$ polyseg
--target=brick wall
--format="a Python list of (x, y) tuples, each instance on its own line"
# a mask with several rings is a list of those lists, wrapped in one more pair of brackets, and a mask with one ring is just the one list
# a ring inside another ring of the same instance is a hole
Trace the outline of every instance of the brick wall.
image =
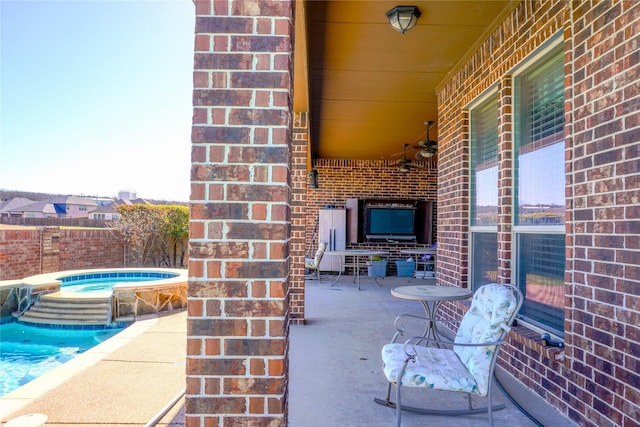
[[(81, 229), (60, 229), (60, 237), (59, 260), (60, 270), (103, 268), (120, 268), (124, 266), (124, 250), (123, 245), (114, 238), (109, 230), (103, 229)], [(132, 267), (127, 261), (126, 267)]]
[(22, 278), (41, 273), (41, 259), (40, 255), (41, 243), (41, 231), (34, 229), (17, 229), (13, 230), (3, 229), (0, 232), (0, 280), (22, 279)]
[(468, 159), (469, 141), (466, 105), (495, 84), (499, 97), (499, 226), (499, 281), (508, 282), (511, 276), (512, 177), (511, 172), (511, 69), (560, 31), (564, 33), (565, 64), (566, 160), (567, 185), (565, 302), (565, 348), (561, 350), (540, 346), (538, 334), (519, 326), (511, 335), (501, 365), (578, 424), (589, 426), (621, 425), (636, 426), (640, 417), (640, 356), (640, 204), (640, 173), (639, 66), (640, 1), (569, 2), (557, 1), (522, 1), (439, 91), (438, 277), (442, 282), (466, 287), (468, 274)]
[(288, 328), (286, 299), (290, 277), (291, 249), (291, 187), (292, 164), (290, 96), (291, 90), (292, 1), (211, 1), (196, 1), (192, 150), (192, 177), (187, 337), (186, 426), (230, 425), (286, 426), (287, 344)]
[(0, 280), (20, 279), (37, 274), (76, 269), (103, 268), (112, 268), (123, 267), (123, 246), (105, 229), (62, 229), (58, 227), (41, 227), (30, 229), (6, 229), (0, 230)]

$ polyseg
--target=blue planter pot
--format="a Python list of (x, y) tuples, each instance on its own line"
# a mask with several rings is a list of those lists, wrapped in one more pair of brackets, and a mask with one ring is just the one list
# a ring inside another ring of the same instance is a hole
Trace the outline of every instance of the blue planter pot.
[(382, 260), (378, 261), (367, 261), (368, 269), (368, 275), (375, 277), (385, 277), (387, 269), (388, 261), (386, 260)]
[(402, 277), (411, 277), (414, 271), (416, 266), (416, 262), (406, 261), (395, 261), (397, 269), (397, 276)]

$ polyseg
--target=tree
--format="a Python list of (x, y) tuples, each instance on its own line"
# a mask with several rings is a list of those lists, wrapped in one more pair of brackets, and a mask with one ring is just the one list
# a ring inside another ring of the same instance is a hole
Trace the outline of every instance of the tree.
[(109, 227), (113, 234), (125, 247), (128, 252), (128, 257), (135, 265), (147, 265), (173, 267), (179, 266), (184, 268), (184, 260), (187, 248), (188, 238), (189, 214), (188, 207), (177, 205), (150, 205), (139, 204), (135, 205), (120, 205), (116, 208), (121, 218), (112, 222)]
[(187, 250), (187, 246), (189, 234), (189, 210), (187, 206), (173, 205), (163, 206), (162, 225), (162, 240), (163, 238), (162, 252), (168, 259), (168, 265), (174, 267), (178, 266), (178, 251), (179, 253), (179, 266), (184, 267), (185, 255)]

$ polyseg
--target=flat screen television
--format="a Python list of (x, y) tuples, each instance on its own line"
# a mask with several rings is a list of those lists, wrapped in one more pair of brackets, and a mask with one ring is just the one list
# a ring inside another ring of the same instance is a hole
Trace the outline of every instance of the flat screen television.
[(415, 208), (387, 207), (368, 207), (366, 210), (366, 239), (373, 239), (400, 240), (416, 240), (415, 219)]

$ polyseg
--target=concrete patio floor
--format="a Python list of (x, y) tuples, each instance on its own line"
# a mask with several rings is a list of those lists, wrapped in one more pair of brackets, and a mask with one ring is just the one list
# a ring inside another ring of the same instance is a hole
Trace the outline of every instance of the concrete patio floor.
[[(433, 279), (411, 279), (404, 277), (390, 276), (378, 280), (382, 286), (376, 285), (372, 278), (362, 276), (360, 292), (353, 282), (353, 276), (345, 276), (332, 286), (333, 276), (320, 281), (307, 279), (305, 287), (305, 325), (292, 325), (290, 336), (289, 427), (324, 427), (331, 426), (370, 427), (395, 426), (395, 410), (372, 402), (374, 397), (385, 398), (387, 382), (383, 372), (380, 353), (382, 346), (390, 341), (395, 331), (393, 324), (395, 317), (402, 313), (425, 314), (419, 302), (398, 299), (389, 294), (392, 288), (409, 284), (436, 284)], [(494, 386), (494, 404), (505, 403), (506, 409), (494, 412), (495, 426), (523, 427), (541, 425), (557, 427), (574, 425), (553, 408), (503, 371), (498, 374), (501, 384), (538, 420), (537, 424), (520, 411), (499, 388)], [(403, 393), (403, 403), (442, 409), (466, 407), (466, 396), (460, 393), (413, 389)], [(402, 426), (489, 426), (487, 414), (468, 416), (432, 416), (403, 412)], [(474, 405), (483, 406), (485, 398), (474, 397)]]
[[(424, 314), (419, 303), (391, 297), (390, 289), (407, 284), (434, 283), (430, 280), (415, 279), (409, 283), (406, 277), (388, 277), (379, 280), (380, 287), (371, 278), (363, 276), (359, 292), (351, 276), (344, 276), (333, 286), (329, 285), (335, 277), (306, 281), (306, 325), (292, 325), (290, 334), (289, 427), (370, 427), (395, 425), (395, 410), (373, 403), (373, 397), (385, 398), (386, 380), (382, 372), (380, 349), (393, 335), (393, 321), (399, 313)], [(36, 384), (30, 390), (24, 387), (10, 399), (0, 399), (0, 424), (23, 414), (40, 413), (48, 415), (47, 426), (144, 426), (184, 388), (184, 368), (186, 345), (186, 311), (182, 311), (137, 322), (127, 331), (97, 347), (95, 353), (83, 361), (80, 356), (64, 365), (63, 372), (50, 376), (47, 390)], [(494, 387), (494, 404), (503, 403), (508, 407), (494, 414), (495, 426), (574, 426), (554, 409), (503, 372), (498, 378), (512, 394), (538, 420), (537, 424), (521, 412), (498, 388)], [(404, 412), (402, 426), (488, 426), (487, 415), (452, 417), (419, 415)], [(443, 408), (467, 405), (465, 398), (454, 393), (419, 390), (405, 395), (404, 403)], [(182, 398), (156, 425), (178, 427), (184, 426), (184, 401)], [(473, 400), (482, 403), (483, 398)]]

